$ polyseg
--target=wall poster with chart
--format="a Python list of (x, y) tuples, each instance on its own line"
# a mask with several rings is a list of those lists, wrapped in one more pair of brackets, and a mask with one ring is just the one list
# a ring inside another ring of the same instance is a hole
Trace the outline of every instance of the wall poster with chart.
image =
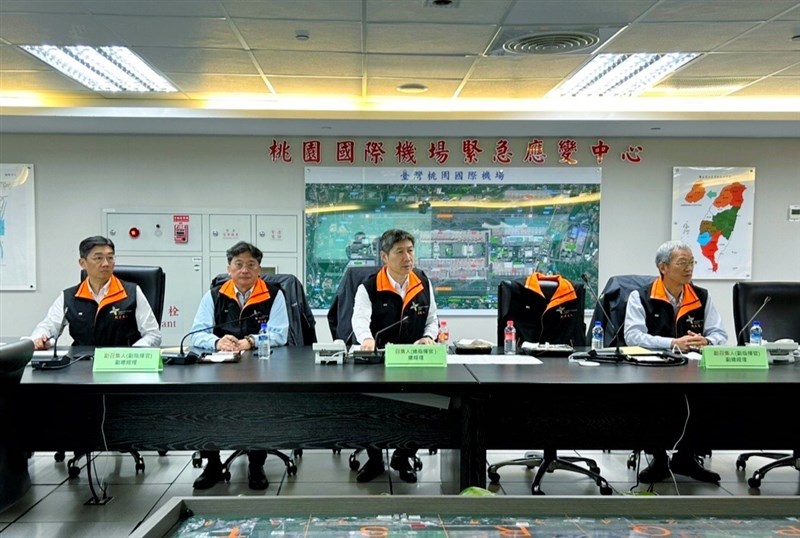
[(312, 308), (326, 308), (330, 306), (343, 273), (350, 266), (380, 266), (378, 239), (386, 229), (400, 228), (412, 233), (416, 240), (416, 266), (426, 272), (434, 287), (439, 308), (476, 311), (496, 309), (498, 284), (501, 280), (523, 278), (535, 271), (560, 274), (576, 282), (584, 272), (596, 286), (599, 245), (599, 218), (601, 169), (596, 167), (522, 168), (373, 168), (316, 167), (305, 169), (306, 292)]
[(755, 193), (755, 167), (674, 167), (673, 174), (672, 238), (683, 240), (691, 246), (697, 263), (693, 276), (698, 279), (751, 279), (754, 201)]
[(0, 164), (0, 290), (36, 290), (35, 221), (34, 174), (32, 164)]

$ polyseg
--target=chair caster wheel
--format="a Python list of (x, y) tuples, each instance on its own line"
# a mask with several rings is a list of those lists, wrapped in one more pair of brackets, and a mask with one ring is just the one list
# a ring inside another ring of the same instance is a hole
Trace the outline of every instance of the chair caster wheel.
[(531, 495), (545, 495), (545, 494), (542, 490), (537, 487), (532, 487), (531, 493), (533, 494)]
[(54, 455), (54, 460), (59, 463), (64, 461), (65, 459), (65, 453), (63, 452), (56, 452)]
[(761, 482), (761, 478), (756, 475), (748, 479), (748, 486), (751, 488), (758, 489), (760, 486)]
[(295, 476), (297, 473), (297, 467), (294, 463), (290, 463), (287, 467), (287, 475), (290, 476)]
[(746, 469), (746, 462), (743, 458), (738, 458), (736, 462), (736, 467), (737, 471)]
[(415, 470), (415, 471), (419, 471), (423, 469), (423, 465), (422, 461), (419, 458), (415, 457), (413, 459), (413, 466)]
[(138, 461), (135, 465), (135, 470), (137, 475), (140, 472), (144, 473), (145, 469), (145, 463), (142, 461)]
[(492, 484), (498, 484), (500, 480), (500, 476), (499, 473), (490, 471), (487, 474), (489, 479)]
[(68, 475), (70, 479), (78, 478), (80, 473), (80, 467), (74, 466), (69, 466), (68, 469)]
[(230, 482), (231, 474), (229, 470), (225, 470), (222, 474), (222, 477), (225, 482)]
[(596, 474), (600, 474), (600, 468), (596, 466), (594, 467), (590, 467), (589, 469), (591, 472)]
[(157, 452), (160, 457), (163, 457), (167, 455), (168, 451), (164, 450), (158, 450)]
[(341, 454), (341, 449), (335, 448), (331, 450), (334, 455), (338, 455)]
[(356, 471), (360, 468), (360, 464), (357, 458), (353, 455), (351, 455), (349, 459), (349, 466), (352, 471)]
[(193, 468), (201, 468), (202, 466), (202, 458), (199, 453), (200, 452), (194, 452), (192, 455), (192, 464)]
[(434, 455), (438, 453), (438, 449), (428, 449), (429, 455)]
[(613, 491), (611, 487), (607, 485), (600, 487), (600, 491), (601, 495), (612, 495)]
[(294, 458), (296, 459), (298, 458), (302, 458), (303, 454), (303, 449), (294, 449), (292, 453)]

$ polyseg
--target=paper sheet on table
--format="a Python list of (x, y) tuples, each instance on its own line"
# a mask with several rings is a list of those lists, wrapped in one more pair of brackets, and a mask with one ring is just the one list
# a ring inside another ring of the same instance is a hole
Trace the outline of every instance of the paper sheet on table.
[(447, 364), (498, 364), (502, 365), (509, 364), (534, 365), (541, 365), (542, 361), (534, 357), (519, 355), (493, 355), (489, 354), (483, 355), (477, 355), (473, 354), (467, 355), (457, 355), (447, 354)]
[[(626, 355), (633, 356), (656, 355), (662, 350), (653, 350), (641, 347), (642, 346), (623, 346), (619, 348), (621, 353)], [(617, 348), (604, 348), (604, 351), (615, 351)]]
[(200, 362), (237, 362), (240, 360), (241, 356), (239, 352), (215, 352), (201, 357)]

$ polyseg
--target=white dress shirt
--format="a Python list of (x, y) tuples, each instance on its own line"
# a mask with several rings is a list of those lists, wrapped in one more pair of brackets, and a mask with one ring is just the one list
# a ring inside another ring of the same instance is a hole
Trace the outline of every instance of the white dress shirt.
[[(159, 325), (143, 291), (136, 285), (136, 301), (137, 305), (135, 313), (138, 330), (141, 336), (133, 345), (137, 347), (159, 347), (161, 342), (161, 334)], [(31, 338), (36, 340), (44, 336), (51, 340), (50, 345), (54, 343), (64, 318), (64, 293), (62, 292), (57, 297), (49, 309), (47, 315), (34, 329)], [(111, 282), (110, 280), (96, 293), (88, 286), (95, 301), (100, 304), (107, 294)]]
[[(357, 342), (362, 343), (367, 339), (374, 338), (371, 332), (370, 327), (372, 312), (372, 303), (366, 290), (363, 284), (359, 284), (354, 300), (354, 307), (351, 322), (354, 336)], [(428, 280), (430, 306), (428, 312), (423, 337), (428, 337), (435, 340), (438, 334), (438, 325), (437, 308), (433, 293), (433, 289)], [(403, 284), (396, 282), (387, 271), (387, 275), (391, 283), (400, 296), (404, 299), (408, 288), (408, 277)]]
[[(644, 347), (651, 349), (669, 349), (674, 338), (670, 337), (655, 336), (648, 333), (645, 313), (638, 290), (630, 293), (627, 304), (624, 328), (625, 341), (627, 345)], [(712, 302), (710, 295), (706, 298), (703, 336), (713, 345), (721, 345), (727, 342), (727, 334), (723, 327), (721, 317)], [(682, 297), (675, 298), (664, 288), (675, 312), (680, 308)]]

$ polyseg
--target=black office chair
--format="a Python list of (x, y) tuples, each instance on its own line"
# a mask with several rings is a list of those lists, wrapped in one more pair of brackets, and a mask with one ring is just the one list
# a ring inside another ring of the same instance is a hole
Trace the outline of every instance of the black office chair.
[[(784, 338), (789, 338), (800, 342), (800, 316), (797, 312), (800, 308), (800, 282), (737, 282), (733, 288), (733, 304), (734, 324), (738, 345), (744, 345), (748, 324), (767, 298), (772, 298), (754, 318), (761, 322), (764, 340), (773, 341)], [(793, 449), (792, 454), (771, 452), (757, 452), (743, 453), (738, 456), (736, 463), (737, 470), (745, 470), (747, 460), (754, 456), (770, 458), (774, 461), (756, 470), (748, 481), (748, 485), (753, 488), (759, 488), (763, 478), (772, 469), (783, 467), (792, 467), (800, 471), (800, 449)]]
[(0, 430), (3, 439), (0, 444), (0, 512), (20, 499), (30, 488), (31, 482), (28, 470), (28, 454), (16, 445), (19, 439), (14, 408), (25, 403), (18, 401), (17, 389), (25, 368), (33, 356), (34, 345), (32, 340), (26, 339), (0, 346)]
[[(498, 346), (503, 345), (505, 327), (507, 321), (512, 320), (517, 331), (518, 344), (525, 342), (535, 343), (566, 344), (578, 346), (583, 344), (585, 328), (583, 317), (585, 298), (585, 291), (582, 283), (572, 283), (577, 298), (561, 305), (567, 307), (561, 311), (557, 319), (545, 319), (545, 311), (558, 287), (558, 282), (554, 280), (539, 280), (543, 296), (527, 288), (525, 279), (511, 281), (502, 281), (498, 287), (498, 322), (497, 326)], [(487, 474), (491, 482), (495, 484), (501, 479), (497, 469), (509, 465), (522, 465), (530, 469), (539, 467), (531, 486), (532, 494), (544, 494), (541, 490), (541, 481), (545, 472), (552, 472), (559, 469), (579, 473), (593, 479), (600, 488), (601, 494), (611, 494), (612, 490), (607, 481), (599, 474), (600, 470), (595, 460), (590, 458), (567, 456), (559, 457), (555, 448), (545, 448), (543, 452), (526, 452), (522, 458), (504, 461), (489, 466)], [(581, 467), (576, 463), (585, 463), (589, 468)]]
[[(165, 285), (166, 277), (162, 267), (156, 266), (116, 265), (114, 269), (114, 275), (126, 282), (137, 284), (144, 294), (159, 325), (161, 325), (165, 296)], [(73, 456), (67, 463), (67, 469), (70, 478), (76, 478), (80, 472), (80, 467), (76, 464), (86, 453), (75, 452)], [(134, 458), (136, 473), (145, 471), (145, 461), (138, 451), (130, 451), (130, 455)], [(55, 461), (59, 462), (64, 461), (65, 457), (64, 451), (59, 451), (54, 454)], [(87, 276), (86, 271), (82, 270), (80, 276), (82, 282)], [(159, 455), (165, 455), (167, 451), (158, 451)]]
[[(604, 329), (604, 347), (626, 346), (624, 338), (624, 325), (626, 313), (627, 301), (630, 293), (652, 283), (656, 278), (651, 275), (631, 275), (618, 275), (610, 277), (599, 297), (602, 308), (599, 304), (595, 305), (593, 315), (587, 329), (586, 344), (591, 345), (591, 331), (596, 321), (600, 321)], [(603, 308), (608, 315), (610, 319), (606, 319)]]
[[(261, 278), (266, 282), (276, 286), (283, 292), (286, 303), (289, 326), (287, 345), (292, 346), (309, 346), (316, 342), (315, 319), (307, 300), (304, 288), (295, 275), (287, 274), (264, 274)], [(266, 449), (267, 453), (275, 456), (282, 460), (286, 468), (288, 476), (294, 476), (297, 472), (296, 458), (301, 458), (303, 453), (301, 449), (293, 449), (292, 457), (277, 449)], [(230, 480), (230, 468), (233, 462), (239, 457), (247, 454), (247, 450), (235, 450), (223, 463), (223, 477), (226, 481)], [(214, 277), (209, 287), (213, 288), (222, 284), (231, 278), (227, 273), (221, 273)], [(197, 450), (192, 456), (192, 463), (195, 468), (202, 468), (202, 458)]]

